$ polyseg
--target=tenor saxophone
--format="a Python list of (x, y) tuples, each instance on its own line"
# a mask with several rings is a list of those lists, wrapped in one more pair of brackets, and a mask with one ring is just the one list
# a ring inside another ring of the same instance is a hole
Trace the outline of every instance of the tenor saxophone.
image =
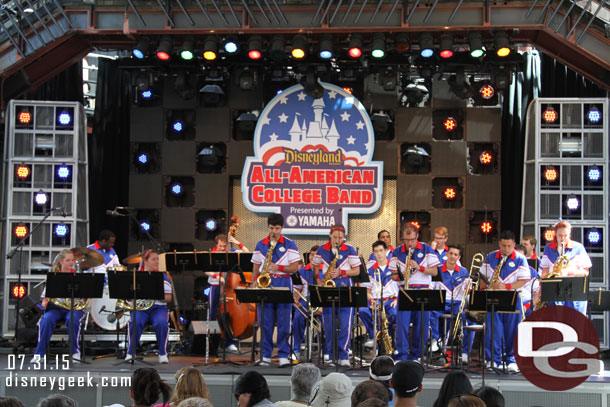
[(489, 282), (489, 285), (487, 289), (492, 290), (493, 290), (492, 286), (498, 282), (500, 277), (500, 273), (503, 266), (507, 258), (507, 256), (503, 256), (501, 260), (497, 266), (494, 270), (494, 272)]
[(258, 277), (256, 281), (258, 287), (265, 288), (269, 287), (271, 280), (269, 269), (272, 262), (272, 255), (276, 245), (277, 241), (271, 240), (265, 260), (262, 266), (262, 270)]
[(336, 285), (331, 276), (331, 273), (335, 270), (337, 262), (339, 258), (340, 251), (339, 250), (339, 246), (337, 246), (337, 254), (332, 260), (321, 282), (321, 286), (326, 287), (335, 287)]

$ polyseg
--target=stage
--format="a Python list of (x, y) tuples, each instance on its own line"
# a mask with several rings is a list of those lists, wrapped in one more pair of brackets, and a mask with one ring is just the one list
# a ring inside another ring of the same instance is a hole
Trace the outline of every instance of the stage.
[[(149, 364), (138, 363), (115, 365), (120, 361), (113, 356), (95, 359), (89, 356), (85, 359), (91, 364), (75, 364), (67, 369), (62, 369), (61, 356), (56, 366), (54, 354), (49, 356), (46, 370), (35, 370), (34, 366), (29, 364), (30, 356), (9, 356), (10, 348), (1, 348), (0, 395), (17, 397), (27, 406), (35, 406), (40, 398), (51, 393), (63, 393), (77, 400), (80, 406), (100, 407), (115, 403), (130, 405), (128, 379), (134, 369), (141, 367), (155, 367), (163, 379), (173, 386), (175, 382), (174, 373), (181, 368), (193, 365), (198, 366), (203, 372), (211, 393), (211, 400), (215, 406), (236, 406), (233, 394), (233, 384), (239, 375), (254, 368), (264, 375), (269, 385), (273, 402), (290, 399), (290, 378), (292, 367), (281, 368), (277, 366), (254, 366), (250, 364), (250, 351), (228, 355), (228, 359), (237, 364), (215, 363), (216, 358), (210, 358), (207, 366), (204, 357), (170, 356), (170, 364), (158, 365), (156, 355), (145, 356), (143, 360)], [(574, 406), (607, 406), (610, 401), (610, 360), (606, 360), (604, 375), (593, 376), (581, 385), (567, 392), (550, 392), (535, 387), (520, 374), (498, 374), (487, 371), (483, 377), (479, 368), (468, 374), (475, 389), (483, 384), (499, 388), (505, 397), (507, 406), (547, 406), (551, 407)], [(418, 396), (418, 405), (424, 407), (432, 406), (447, 371), (428, 371), (425, 376), (422, 393)], [(368, 378), (368, 368), (345, 368), (321, 367), (323, 376), (335, 371), (343, 372), (351, 377), (354, 386)], [(27, 388), (21, 385), (25, 379), (29, 384)], [(10, 366), (14, 361), (16, 367)]]

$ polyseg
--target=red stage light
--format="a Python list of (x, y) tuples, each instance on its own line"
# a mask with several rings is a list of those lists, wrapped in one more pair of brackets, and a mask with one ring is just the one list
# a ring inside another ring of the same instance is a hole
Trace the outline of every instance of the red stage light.
[(352, 94), (353, 94), (353, 89), (349, 87), (343, 87), (343, 91), (344, 89), (347, 93)]
[(550, 229), (546, 229), (544, 233), (544, 237), (547, 242), (550, 242), (554, 240), (555, 236), (555, 230), (551, 228)]
[(166, 61), (170, 59), (170, 54), (164, 51), (158, 51), (156, 54), (157, 58), (163, 61)]
[(450, 200), (452, 200), (456, 198), (457, 194), (455, 188), (451, 187), (447, 187), (444, 192), (445, 199)]
[(549, 167), (545, 170), (544, 175), (545, 181), (552, 182), (556, 181), (558, 177), (558, 173), (556, 169), (553, 167)]
[(21, 299), (22, 298), (26, 295), (26, 289), (24, 285), (21, 285), (17, 284), (13, 286), (11, 291), (12, 297), (17, 299), (17, 298)]
[(31, 122), (32, 118), (32, 116), (30, 112), (28, 111), (23, 111), (19, 113), (18, 119), (21, 124), (28, 124)]
[(24, 225), (19, 225), (15, 227), (14, 232), (15, 236), (20, 239), (25, 237), (28, 233), (28, 227)]
[(352, 47), (354, 48), (350, 48), (348, 52), (351, 58), (357, 58), (361, 57), (362, 53), (362, 51), (361, 49), (357, 47)]
[(486, 84), (480, 88), (479, 92), (482, 98), (487, 100), (492, 98), (494, 96), (495, 92), (495, 91), (492, 85)]
[(557, 111), (552, 107), (550, 106), (546, 108), (546, 109), (543, 113), (543, 118), (546, 123), (553, 123), (557, 120), (558, 116)]
[(442, 50), (439, 55), (443, 58), (446, 59), (451, 58), (453, 55), (454, 54), (452, 50), (446, 49), (447, 50)]
[(493, 228), (492, 223), (488, 221), (484, 221), (481, 225), (480, 228), (481, 232), (485, 234), (488, 234), (492, 232)]
[(457, 125), (457, 121), (453, 118), (452, 117), (448, 117), (443, 123), (444, 128), (448, 131), (452, 131), (456, 129)]
[(262, 54), (259, 50), (250, 50), (248, 53), (248, 57), (253, 60), (257, 60), (261, 58)]
[(30, 175), (30, 168), (27, 166), (23, 165), (18, 167), (17, 168), (16, 172), (18, 178), (23, 179), (28, 178)]
[(421, 226), (419, 222), (415, 221), (411, 221), (410, 224), (414, 226), (419, 230)]
[(480, 160), (481, 164), (486, 165), (490, 165), (493, 161), (493, 156), (490, 152), (484, 151), (480, 156)]

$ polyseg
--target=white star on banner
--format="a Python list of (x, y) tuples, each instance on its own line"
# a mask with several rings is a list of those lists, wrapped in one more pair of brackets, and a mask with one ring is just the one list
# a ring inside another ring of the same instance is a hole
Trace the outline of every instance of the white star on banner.
[(344, 112), (344, 113), (340, 115), (342, 119), (342, 121), (349, 121), (350, 116), (351, 115), (346, 112)]
[(280, 123), (287, 123), (288, 116), (284, 113), (281, 114), (283, 115), (278, 116), (278, 117), (280, 121)]
[(269, 136), (271, 141), (277, 141), (277, 140), (279, 136), (274, 132), (274, 133), (273, 133)]
[(270, 118), (268, 116), (264, 116), (261, 120), (261, 125), (266, 125), (270, 123)]
[(287, 96), (284, 96), (280, 98), (280, 104), (287, 104), (287, 98), (288, 100)]
[(299, 101), (304, 101), (306, 98), (306, 94), (302, 92), (300, 92), (297, 96)]
[(356, 139), (355, 139), (351, 134), (349, 138), (347, 138), (347, 140), (348, 144), (352, 145), (354, 144)]
[(363, 129), (365, 124), (361, 121), (357, 122), (356, 125), (358, 130), (362, 130)]
[(334, 91), (329, 92), (328, 95), (329, 99), (335, 99), (337, 94), (337, 92), (333, 90)]

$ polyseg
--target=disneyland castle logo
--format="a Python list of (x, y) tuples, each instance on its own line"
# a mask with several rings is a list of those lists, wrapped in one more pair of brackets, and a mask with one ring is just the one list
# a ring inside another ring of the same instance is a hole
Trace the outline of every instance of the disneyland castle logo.
[(374, 145), (374, 134), (369, 116), (361, 103), (345, 90), (331, 84), (321, 83), (325, 91), (321, 98), (315, 99), (305, 93), (302, 85), (296, 85), (284, 91), (271, 100), (260, 115), (254, 135), (254, 145), (255, 157), (248, 157), (242, 176), (242, 192), (245, 205), (252, 211), (283, 213), (285, 220), (284, 233), (319, 234), (328, 234), (328, 227), (336, 223), (348, 224), (348, 213), (372, 213), (380, 207), (382, 190), (383, 162), (371, 162)]

